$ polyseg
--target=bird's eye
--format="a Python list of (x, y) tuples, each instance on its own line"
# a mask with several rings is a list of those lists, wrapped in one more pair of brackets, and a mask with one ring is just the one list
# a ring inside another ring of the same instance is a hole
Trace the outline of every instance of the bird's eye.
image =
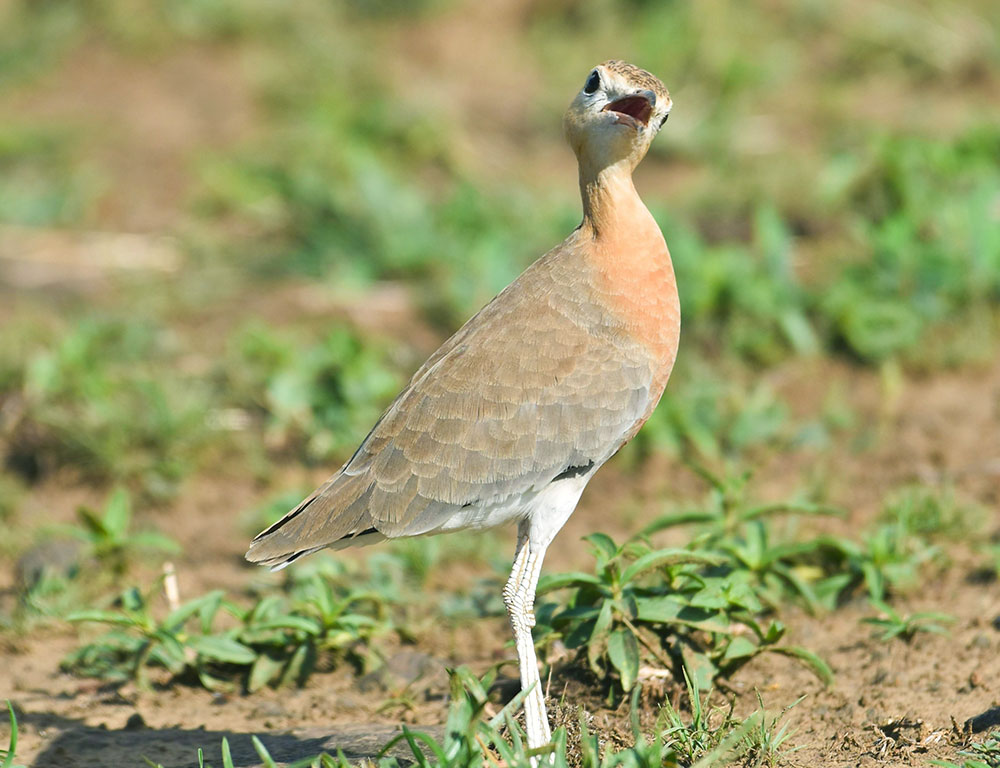
[(600, 77), (598, 72), (595, 69), (590, 75), (584, 86), (583, 92), (589, 95), (595, 93), (600, 84)]

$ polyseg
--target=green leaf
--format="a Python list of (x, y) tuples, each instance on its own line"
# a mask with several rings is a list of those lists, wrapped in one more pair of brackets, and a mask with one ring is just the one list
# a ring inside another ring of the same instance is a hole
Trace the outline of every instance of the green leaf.
[(832, 685), (834, 678), (833, 671), (825, 661), (814, 653), (800, 646), (768, 647), (766, 650), (795, 658), (803, 662), (817, 677), (826, 686)]
[(105, 535), (106, 531), (103, 520), (96, 515), (92, 510), (86, 507), (78, 507), (77, 512), (78, 518), (85, 528), (91, 533), (97, 536)]
[[(258, 737), (255, 734), (252, 738), (252, 743), (259, 757), (262, 761), (264, 768), (279, 768), (279, 767)], [(232, 758), (230, 756), (227, 763), (228, 743), (224, 747), (224, 751), (223, 760), (224, 758), (223, 768), (233, 768)]]
[(595, 575), (582, 572), (571, 572), (556, 574), (547, 574), (541, 578), (535, 594), (540, 595), (548, 592), (570, 587), (599, 586), (603, 584), (602, 580)]
[(122, 539), (127, 531), (130, 523), (131, 515), (131, 505), (128, 491), (122, 487), (117, 487), (112, 493), (105, 508), (103, 519), (103, 527), (114, 539)]
[(230, 693), (236, 691), (236, 686), (233, 682), (210, 674), (202, 664), (197, 664), (197, 675), (201, 684), (206, 690)]
[(289, 614), (289, 615), (281, 616), (271, 620), (254, 625), (250, 629), (254, 631), (279, 630), (290, 630), (303, 632), (310, 636), (317, 637), (322, 634), (322, 627), (318, 624), (317, 620)]
[(686, 643), (681, 646), (681, 655), (684, 668), (689, 678), (698, 689), (707, 690), (711, 687), (713, 681), (718, 672), (718, 668), (707, 655), (696, 650)]
[(87, 621), (111, 624), (121, 626), (136, 626), (137, 622), (132, 618), (124, 614), (118, 612), (93, 609), (88, 609), (70, 613), (66, 616), (66, 620), (72, 622), (83, 622)]
[(23, 768), (20, 766), (15, 766), (13, 762), (17, 748), (18, 734), (18, 726), (16, 716), (13, 708), (9, 699), (6, 702), (9, 715), (10, 725), (10, 734), (8, 747), (0, 768)]
[(742, 636), (734, 636), (729, 644), (723, 656), (723, 661), (746, 658), (754, 656), (759, 651), (759, 647), (746, 637)]
[(796, 514), (810, 516), (829, 516), (842, 518), (846, 516), (846, 511), (838, 507), (810, 502), (777, 502), (751, 507), (739, 513), (738, 517), (740, 521), (746, 522), (778, 514)]
[(606, 647), (608, 634), (612, 623), (612, 601), (604, 600), (598, 617), (594, 624), (593, 629), (587, 642), (587, 652), (589, 665), (596, 674), (600, 674), (600, 666), (598, 662)]
[(572, 627), (566, 634), (563, 641), (568, 649), (576, 649), (588, 644), (592, 635), (594, 634), (593, 630), (596, 623), (596, 619), (575, 623)]
[(129, 538), (129, 544), (134, 547), (161, 551), (176, 554), (182, 551), (180, 545), (173, 539), (161, 533), (150, 531), (133, 533)]
[(637, 639), (631, 631), (626, 628), (618, 628), (608, 638), (608, 655), (612, 664), (618, 671), (621, 677), (622, 689), (626, 692), (631, 690), (637, 679), (640, 659)]
[(677, 623), (697, 628), (708, 632), (728, 634), (732, 632), (731, 623), (722, 612), (685, 604), (672, 597), (660, 597), (656, 598), (637, 598), (638, 613), (637, 619), (651, 624), (662, 623)]
[(220, 604), (223, 594), (223, 590), (214, 590), (182, 605), (168, 615), (161, 624), (165, 627), (178, 627), (184, 624), (189, 618), (203, 609), (206, 604)]
[(598, 532), (585, 537), (585, 540), (590, 543), (601, 566), (612, 559), (620, 552), (614, 541), (608, 535)]
[[(223, 763), (223, 768), (234, 768), (234, 765), (227, 737), (223, 736), (221, 748)], [(261, 759), (270, 759), (269, 755), (265, 758), (263, 754)], [(256, 747), (259, 742), (255, 741), (254, 746)], [(263, 749), (263, 745), (261, 745), (261, 749)]]
[(263, 688), (279, 678), (285, 665), (285, 660), (273, 657), (266, 653), (261, 653), (257, 657), (251, 668), (247, 683), (247, 689), (249, 693), (253, 693)]
[(680, 548), (676, 549), (662, 549), (647, 553), (639, 558), (625, 569), (621, 577), (621, 584), (626, 585), (643, 572), (667, 565), (693, 564), (712, 565), (717, 565), (725, 562), (726, 558), (718, 555), (702, 552), (696, 552)]
[(637, 537), (644, 538), (667, 528), (683, 525), (699, 523), (711, 523), (718, 517), (714, 513), (697, 510), (690, 510), (660, 517), (642, 529)]
[(187, 645), (192, 648), (201, 656), (220, 662), (241, 665), (249, 665), (254, 663), (259, 656), (254, 650), (231, 638), (223, 636), (208, 636), (202, 635), (191, 637), (188, 641)]
[(306, 643), (299, 646), (293, 654), (281, 678), (282, 685), (294, 682), (302, 684), (311, 672), (316, 660), (316, 653), (313, 644)]

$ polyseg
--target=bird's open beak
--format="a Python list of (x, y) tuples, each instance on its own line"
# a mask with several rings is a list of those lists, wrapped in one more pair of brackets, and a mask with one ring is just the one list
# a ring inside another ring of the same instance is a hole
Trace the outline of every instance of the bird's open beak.
[(634, 127), (647, 126), (653, 111), (656, 97), (652, 91), (643, 91), (643, 92), (625, 97), (609, 103), (604, 107), (604, 111), (615, 112), (621, 122), (633, 123)]

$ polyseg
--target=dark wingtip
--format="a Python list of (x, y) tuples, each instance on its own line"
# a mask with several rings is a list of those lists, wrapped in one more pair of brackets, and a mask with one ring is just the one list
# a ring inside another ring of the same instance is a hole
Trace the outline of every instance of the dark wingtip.
[(258, 534), (253, 538), (253, 543), (257, 542), (277, 531), (304, 511), (316, 500), (317, 496), (313, 495), (305, 500), (292, 510), (269, 527)]

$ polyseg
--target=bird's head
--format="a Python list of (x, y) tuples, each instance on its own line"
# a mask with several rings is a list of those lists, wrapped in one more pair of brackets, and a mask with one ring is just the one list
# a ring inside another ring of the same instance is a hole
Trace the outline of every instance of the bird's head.
[(631, 171), (645, 155), (653, 139), (666, 121), (672, 106), (668, 91), (659, 79), (646, 71), (620, 60), (610, 60), (594, 68), (587, 76), (582, 88), (570, 105), (564, 118), (565, 134), (581, 165), (595, 174), (610, 166), (625, 163)]

